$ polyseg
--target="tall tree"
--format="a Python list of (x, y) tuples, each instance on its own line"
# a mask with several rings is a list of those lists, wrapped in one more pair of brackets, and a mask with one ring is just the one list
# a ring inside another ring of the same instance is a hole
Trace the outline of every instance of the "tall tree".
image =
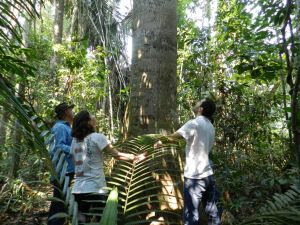
[(2, 116), (0, 122), (0, 146), (1, 146), (5, 145), (6, 141), (7, 129), (8, 122), (9, 120), (10, 114), (7, 110), (3, 109), (2, 114)]
[[(17, 119), (12, 129), (12, 146), (13, 146), (10, 153), (11, 162), (10, 167), (11, 165), (10, 173), (10, 177), (15, 178), (17, 177), (17, 173), (19, 169), (20, 157), (21, 152), (21, 148), (22, 136), (23, 138), (22, 131), (23, 133), (22, 127), (19, 121)], [(24, 98), (25, 88), (24, 84), (19, 84), (17, 88), (17, 95), (21, 101)]]
[[(299, 95), (300, 75), (300, 52), (299, 48), (295, 47), (296, 43), (292, 43), (292, 47), (293, 47), (295, 52), (294, 56), (295, 66), (295, 86), (294, 91), (292, 95), (292, 111), (294, 115), (292, 121), (292, 127), (294, 134), (294, 138), (296, 146), (296, 153), (298, 157), (298, 165), (300, 168), (300, 132), (299, 109), (300, 111), (299, 102)], [(300, 37), (300, 22), (299, 24), (300, 14), (300, 0), (296, 0), (296, 16), (295, 21), (299, 21), (296, 24), (296, 28), (295, 41), (298, 45), (299, 47)]]
[[(283, 51), (285, 55), (286, 62), (287, 74), (286, 81), (290, 88), (289, 92), (291, 96), (291, 126), (293, 135), (293, 139), (295, 147), (295, 155), (297, 155), (299, 167), (300, 165), (300, 139), (299, 111), (299, 95), (300, 77), (299, 54), (299, 49), (297, 52), (297, 43), (300, 37), (299, 32), (299, 23), (294, 23), (294, 20), (297, 21), (299, 20), (299, 0), (295, 2), (291, 0), (286, 0), (285, 8), (284, 9), (286, 13), (284, 15), (283, 25), (281, 29), (283, 44)], [(294, 19), (293, 14), (296, 14)], [(292, 11), (296, 9), (296, 12)]]
[(133, 0), (133, 49), (131, 83), (131, 93), (129, 107), (129, 136), (147, 133), (160, 133), (170, 131), (174, 125), (176, 118), (176, 60), (177, 56), (176, 35), (176, 0), (151, 0), (147, 1)]
[(63, 0), (55, 0), (55, 10), (54, 27), (54, 43), (56, 44), (60, 44), (62, 43), (63, 31), (64, 13), (64, 7), (65, 1)]
[[(63, 0), (56, 0), (54, 1), (55, 9), (54, 21), (53, 34), (54, 44), (62, 44), (63, 32), (64, 15), (65, 1)], [(58, 57), (55, 51), (51, 61), (51, 67), (52, 75), (57, 85), (58, 82), (55, 75), (56, 73), (56, 69), (58, 61)]]

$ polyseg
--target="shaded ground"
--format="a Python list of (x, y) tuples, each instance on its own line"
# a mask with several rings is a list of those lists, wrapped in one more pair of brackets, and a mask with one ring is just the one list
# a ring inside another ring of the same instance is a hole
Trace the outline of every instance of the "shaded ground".
[(0, 225), (46, 225), (47, 223), (48, 210), (50, 203), (47, 199), (47, 195), (51, 197), (52, 190), (51, 186), (42, 186), (30, 187), (23, 185), (24, 188), (20, 190), (18, 188), (18, 198), (14, 194), (16, 190), (15, 186), (11, 187), (7, 185), (7, 187), (3, 186), (0, 187), (1, 192), (0, 195), (0, 202), (1, 206), (0, 211)]
[(14, 225), (46, 225), (47, 223), (47, 211), (38, 211), (38, 208), (37, 211), (32, 213), (22, 215), (3, 213), (4, 214), (0, 214), (0, 224), (7, 225), (5, 224)]

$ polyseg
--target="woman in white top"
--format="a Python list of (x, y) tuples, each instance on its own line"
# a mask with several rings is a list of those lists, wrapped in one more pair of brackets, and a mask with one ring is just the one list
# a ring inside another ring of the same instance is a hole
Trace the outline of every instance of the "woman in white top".
[[(72, 153), (75, 165), (75, 182), (72, 191), (78, 204), (79, 211), (84, 213), (89, 212), (90, 207), (103, 207), (104, 205), (86, 202), (86, 200), (101, 200), (105, 201), (107, 192), (106, 187), (106, 182), (103, 167), (103, 150), (111, 154), (117, 159), (132, 161), (135, 160), (139, 160), (139, 156), (136, 157), (132, 154), (122, 153), (113, 148), (110, 142), (103, 134), (95, 132), (96, 124), (96, 119), (87, 111), (85, 110), (78, 113), (75, 117), (73, 122), (72, 135), (73, 139), (71, 147), (71, 153)], [(88, 222), (88, 218), (87, 218), (81, 214), (80, 219), (83, 222)]]

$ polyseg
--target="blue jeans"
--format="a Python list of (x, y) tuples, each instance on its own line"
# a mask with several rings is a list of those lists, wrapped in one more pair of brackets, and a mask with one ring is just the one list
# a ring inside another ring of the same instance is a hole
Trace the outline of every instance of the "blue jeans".
[(219, 200), (219, 194), (216, 189), (215, 185), (214, 176), (209, 176), (202, 179), (194, 179), (184, 178), (184, 225), (199, 225), (200, 220), (199, 219), (199, 208), (201, 200), (205, 208), (205, 212), (207, 215), (208, 221), (208, 225), (221, 225), (221, 211), (218, 207), (217, 204)]

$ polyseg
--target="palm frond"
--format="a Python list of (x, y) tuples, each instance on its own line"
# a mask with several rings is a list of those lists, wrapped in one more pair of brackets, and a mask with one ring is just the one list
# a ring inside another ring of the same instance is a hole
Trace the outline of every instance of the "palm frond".
[[(110, 175), (106, 178), (109, 189), (118, 188), (119, 197), (118, 218), (118, 224), (142, 224), (154, 222), (163, 222), (165, 224), (181, 224), (182, 195), (181, 191), (183, 182), (181, 174), (182, 170), (179, 165), (178, 160), (181, 161), (181, 156), (177, 145), (167, 145), (158, 149), (154, 149), (153, 146), (155, 139), (161, 137), (160, 135), (144, 135), (121, 144), (117, 147), (123, 151), (135, 154), (148, 153), (148, 158), (142, 162), (136, 163), (124, 161), (116, 161), (112, 166)], [(101, 213), (95, 215), (101, 216)]]
[[(1, 10), (0, 19), (0, 26), (1, 30), (0, 35), (0, 40), (2, 39), (10, 42), (3, 42), (2, 45), (5, 44), (7, 48), (11, 44), (10, 41), (11, 40), (15, 41), (16, 39), (20, 44), (21, 42), (19, 30), (21, 27), (21, 23), (20, 25), (18, 15), (27, 15), (32, 18), (40, 16), (35, 8), (35, 1), (29, 0), (25, 0), (21, 1), (17, 0), (9, 1), (11, 0), (4, 0), (0, 2), (0, 12)], [(43, 4), (43, 1), (39, 1), (39, 4)]]

